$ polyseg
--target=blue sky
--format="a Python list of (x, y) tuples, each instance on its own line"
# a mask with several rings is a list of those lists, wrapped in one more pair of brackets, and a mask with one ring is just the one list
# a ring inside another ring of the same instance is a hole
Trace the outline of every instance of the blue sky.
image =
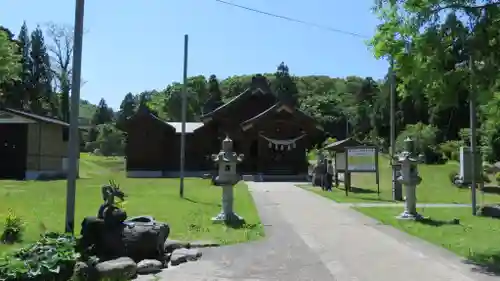
[[(219, 3), (214, 0), (86, 0), (85, 27), (87, 32), (84, 38), (82, 78), (87, 81), (81, 91), (82, 97), (95, 103), (103, 96), (113, 108), (117, 108), (126, 92), (138, 93), (144, 90), (163, 89), (172, 81), (182, 81), (183, 49), (183, 35), (190, 34), (188, 75), (202, 75), (216, 74), (220, 79), (233, 75), (254, 73), (273, 72), (281, 61), (285, 62), (293, 74), (300, 75), (318, 74), (339, 77), (351, 75), (382, 77), (387, 70), (387, 62), (375, 60), (362, 38), (353, 37), (250, 12)], [(338, 0), (226, 0), (233, 3), (369, 36), (373, 35), (378, 20), (370, 12), (373, 0), (342, 1)], [(73, 24), (75, 0), (16, 0), (0, 2), (0, 23), (17, 33), (25, 19), (30, 29), (49, 21)]]

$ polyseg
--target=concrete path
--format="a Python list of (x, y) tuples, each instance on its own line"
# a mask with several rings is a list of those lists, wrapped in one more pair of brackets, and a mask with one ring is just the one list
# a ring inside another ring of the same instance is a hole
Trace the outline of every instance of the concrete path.
[[(404, 207), (404, 203), (338, 203), (339, 205), (353, 207), (373, 208), (380, 207), (397, 207), (401, 208)], [(417, 203), (417, 208), (472, 208), (471, 205), (467, 204), (459, 204), (439, 203)]]
[(306, 281), (311, 280), (324, 281), (328, 280), (349, 281), (419, 281), (423, 280), (434, 281), (470, 281), (474, 280), (481, 281), (498, 280), (498, 278), (471, 271), (471, 266), (465, 264), (455, 255), (372, 220), (346, 206), (297, 187), (290, 183), (257, 183), (249, 182), (248, 185), (253, 195), (266, 231), (266, 240), (240, 245), (209, 249), (205, 249), (202, 260), (185, 264), (173, 269), (169, 269), (158, 275), (159, 279), (152, 276), (143, 276), (140, 280), (188, 280), (192, 281), (211, 280), (229, 280), (254, 281), (261, 280)]

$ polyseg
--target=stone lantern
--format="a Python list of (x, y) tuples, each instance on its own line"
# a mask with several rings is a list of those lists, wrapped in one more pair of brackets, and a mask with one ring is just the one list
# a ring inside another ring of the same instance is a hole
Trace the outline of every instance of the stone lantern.
[(417, 213), (416, 206), (417, 201), (416, 194), (416, 187), (420, 184), (422, 180), (418, 172), (418, 164), (423, 162), (423, 155), (415, 156), (414, 149), (414, 141), (409, 138), (404, 139), (405, 146), (405, 150), (401, 152), (398, 158), (398, 162), (401, 168), (399, 177), (397, 179), (400, 183), (404, 185), (405, 194), (406, 198), (405, 203), (405, 208), (403, 212), (399, 216), (400, 219), (420, 219), (423, 217)]
[(244, 221), (242, 220), (244, 219), (233, 212), (233, 204), (234, 199), (233, 190), (234, 186), (240, 179), (235, 166), (243, 161), (243, 154), (238, 155), (233, 150), (233, 141), (227, 136), (222, 142), (222, 150), (217, 154), (212, 155), (212, 160), (218, 165), (218, 173), (214, 181), (215, 184), (222, 187), (222, 212), (211, 220), (215, 222), (231, 222), (231, 223)]

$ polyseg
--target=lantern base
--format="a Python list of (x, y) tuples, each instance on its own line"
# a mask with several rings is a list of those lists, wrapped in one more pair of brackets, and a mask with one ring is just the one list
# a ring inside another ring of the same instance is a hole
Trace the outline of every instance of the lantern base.
[(416, 212), (415, 213), (411, 213), (407, 211), (402, 212), (397, 218), (403, 220), (420, 220), (424, 218), (423, 216)]
[(216, 216), (211, 219), (213, 223), (227, 223), (231, 224), (240, 223), (244, 223), (244, 219), (240, 216), (233, 212), (229, 213), (220, 212), (217, 216)]

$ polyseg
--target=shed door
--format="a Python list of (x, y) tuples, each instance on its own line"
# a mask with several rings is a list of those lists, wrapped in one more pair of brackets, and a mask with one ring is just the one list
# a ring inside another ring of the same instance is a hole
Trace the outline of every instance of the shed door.
[(27, 159), (27, 132), (28, 124), (0, 124), (0, 179), (24, 179), (25, 175)]

